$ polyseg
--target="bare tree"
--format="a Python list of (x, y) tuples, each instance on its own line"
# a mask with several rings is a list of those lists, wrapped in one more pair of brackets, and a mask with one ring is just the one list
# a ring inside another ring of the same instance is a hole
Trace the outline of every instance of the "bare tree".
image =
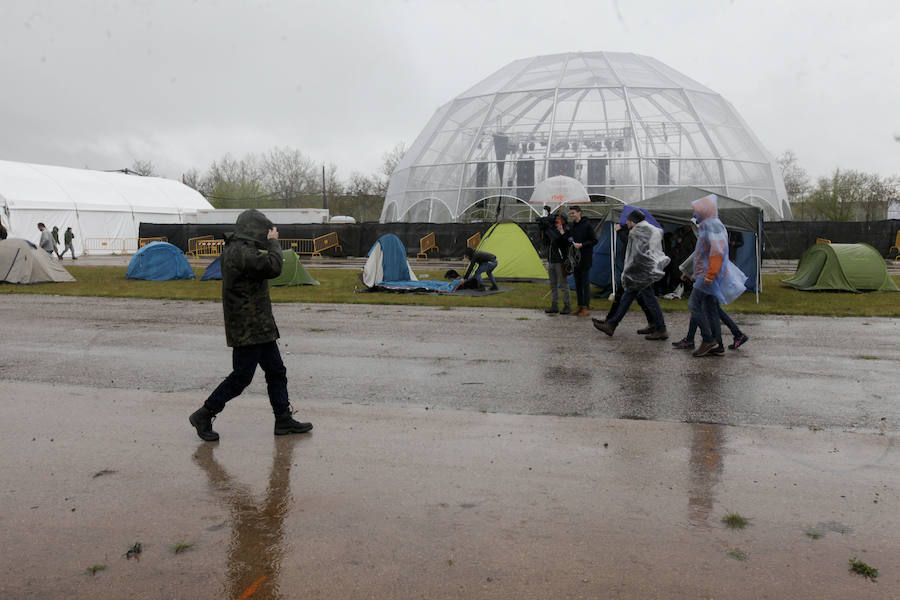
[(138, 175), (143, 176), (159, 176), (155, 171), (155, 168), (151, 161), (146, 161), (135, 159), (129, 170)]
[(400, 141), (393, 148), (382, 155), (382, 165), (381, 172), (372, 177), (376, 193), (383, 196), (386, 194), (390, 178), (399, 163), (406, 153), (407, 149), (404, 142)]
[(318, 181), (317, 174), (318, 170), (314, 162), (297, 149), (283, 148), (274, 148), (263, 156), (262, 165), (265, 186), (274, 196), (286, 201), (298, 198), (302, 195), (315, 193), (321, 187)]
[(186, 172), (182, 174), (182, 183), (202, 193), (201, 188), (201, 176), (199, 172), (196, 168), (191, 168)]
[(781, 170), (788, 196), (788, 201), (792, 203), (800, 201), (810, 191), (811, 187), (808, 174), (799, 164), (799, 162), (793, 151), (787, 150), (782, 155), (778, 156), (776, 160)]
[(346, 190), (349, 195), (356, 196), (368, 196), (374, 193), (376, 186), (373, 179), (355, 170), (350, 176), (347, 183)]

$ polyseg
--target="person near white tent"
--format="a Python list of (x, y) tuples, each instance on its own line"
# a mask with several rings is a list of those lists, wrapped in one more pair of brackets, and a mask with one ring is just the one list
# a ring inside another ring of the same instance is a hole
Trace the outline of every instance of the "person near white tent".
[(72, 227), (68, 227), (64, 233), (64, 239), (65, 247), (63, 251), (59, 255), (60, 261), (63, 255), (68, 251), (70, 253), (72, 260), (77, 260), (73, 243), (75, 236), (72, 230)]
[(48, 230), (43, 222), (39, 222), (37, 227), (41, 234), (39, 246), (51, 256), (55, 253), (59, 256), (57, 246), (50, 231)]

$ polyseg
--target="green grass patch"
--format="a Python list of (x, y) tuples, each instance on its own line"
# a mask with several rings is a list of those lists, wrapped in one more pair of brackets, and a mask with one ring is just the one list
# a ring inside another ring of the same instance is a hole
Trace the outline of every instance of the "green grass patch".
[(849, 568), (850, 571), (873, 580), (878, 577), (878, 569), (867, 565), (865, 562), (858, 560), (855, 557), (849, 560), (850, 567)]
[(184, 552), (192, 548), (195, 544), (191, 543), (180, 541), (173, 544), (173, 551), (176, 555)]
[(107, 569), (107, 566), (102, 564), (96, 564), (91, 566), (86, 569), (86, 573), (92, 576), (96, 575), (97, 572), (103, 571)]
[(746, 518), (736, 513), (730, 513), (723, 516), (722, 521), (729, 529), (743, 529), (749, 525), (749, 519)]
[(871, 355), (859, 355), (855, 358), (862, 360), (880, 360), (880, 357)]
[(749, 558), (749, 554), (740, 550), (735, 549), (727, 552), (727, 556), (739, 561), (745, 561)]
[[(272, 300), (277, 302), (328, 303), (434, 306), (446, 309), (457, 307), (477, 307), (543, 309), (549, 305), (548, 283), (507, 283), (513, 289), (509, 292), (478, 297), (389, 293), (356, 293), (362, 286), (357, 277), (357, 269), (310, 269), (310, 273), (322, 285), (279, 288), (272, 289)], [(125, 279), (126, 267), (100, 266), (66, 266), (77, 282), (22, 286), (0, 283), (0, 294), (12, 293), (202, 301), (221, 301), (221, 281), (198, 281), (204, 268), (195, 268), (198, 279), (190, 280), (155, 282)], [(759, 304), (755, 304), (755, 295), (747, 293), (727, 308), (732, 313), (837, 316), (869, 316), (900, 317), (900, 294), (883, 292), (858, 294), (817, 292), (802, 292), (780, 283), (785, 274), (765, 274)], [(687, 311), (687, 300), (659, 300), (664, 311)], [(593, 298), (592, 309), (598, 312), (608, 310), (610, 303), (606, 298)], [(441, 270), (416, 270), (417, 274), (430, 275), (432, 279), (440, 279), (443, 274)], [(900, 276), (893, 277), (900, 284)]]
[(816, 540), (818, 540), (824, 537), (824, 533), (814, 530), (806, 530), (805, 535), (811, 539)]

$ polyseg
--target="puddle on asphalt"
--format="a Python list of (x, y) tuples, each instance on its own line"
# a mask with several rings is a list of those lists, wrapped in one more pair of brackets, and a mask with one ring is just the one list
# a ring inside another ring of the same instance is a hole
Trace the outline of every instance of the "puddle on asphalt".
[[(257, 498), (248, 486), (232, 478), (214, 456), (215, 445), (206, 443), (200, 446), (194, 454), (194, 459), (206, 474), (211, 492), (230, 513), (231, 541), (228, 546), (226, 572), (229, 598), (245, 598), (249, 592), (254, 600), (275, 600), (282, 597), (278, 587), (281, 564), (287, 544), (284, 538), (284, 520), (293, 504), (290, 488), (290, 470), (294, 446), (301, 440), (293, 435), (275, 439), (275, 446), (267, 488), (262, 498)], [(217, 530), (227, 524), (212, 526)]]
[(725, 428), (719, 425), (703, 424), (694, 424), (691, 428), (692, 435), (689, 462), (688, 519), (693, 525), (708, 527), (715, 502), (715, 489), (721, 478), (724, 470), (723, 451), (725, 440)]

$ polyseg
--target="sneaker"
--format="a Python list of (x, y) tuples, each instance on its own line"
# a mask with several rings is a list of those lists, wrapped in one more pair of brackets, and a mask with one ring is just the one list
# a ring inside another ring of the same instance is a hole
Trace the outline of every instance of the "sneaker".
[(499, 287), (497, 285), (493, 285), (489, 288), (491, 291), (495, 291), (499, 290)]
[(710, 354), (720, 355), (724, 355), (725, 353), (725, 347), (720, 342), (716, 347), (711, 350), (710, 349)]
[(684, 338), (676, 342), (673, 342), (672, 345), (675, 349), (689, 349), (694, 350), (695, 346), (694, 342), (687, 339), (688, 338)]
[(738, 348), (749, 340), (749, 336), (742, 334), (739, 336), (734, 338), (734, 342), (728, 346), (729, 349), (734, 350), (738, 349)]
[(641, 335), (645, 335), (653, 333), (656, 329), (652, 326), (648, 325), (647, 327), (637, 330), (636, 334)]
[(544, 312), (547, 314), (555, 314), (559, 312), (558, 308), (554, 307), (546, 308)]
[(712, 350), (717, 346), (716, 342), (707, 342), (705, 341), (691, 354), (695, 357), (701, 357), (710, 354)]
[(615, 329), (615, 327), (606, 322), (599, 321), (598, 319), (592, 319), (593, 326), (598, 330), (601, 331), (609, 336), (613, 336)]
[(654, 331), (649, 334), (645, 336), (645, 339), (650, 340), (667, 340), (669, 337), (667, 330), (662, 330), (660, 331)]
[(562, 315), (569, 315), (571, 312), (571, 308), (569, 307), (564, 307), (563, 309), (559, 311), (559, 314)]

